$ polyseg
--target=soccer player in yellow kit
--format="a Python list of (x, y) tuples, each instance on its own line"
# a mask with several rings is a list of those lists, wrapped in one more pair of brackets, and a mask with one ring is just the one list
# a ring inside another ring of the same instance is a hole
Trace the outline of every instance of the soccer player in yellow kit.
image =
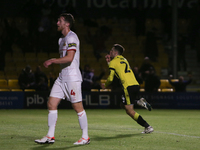
[[(109, 66), (110, 73), (105, 84), (106, 85), (102, 85), (102, 88), (105, 88), (109, 86), (112, 82), (115, 76), (120, 80), (123, 90), (124, 93), (122, 97), (122, 102), (126, 111), (127, 114), (131, 117), (140, 125), (146, 128), (145, 129), (142, 133), (150, 133), (154, 131), (154, 129), (143, 119), (141, 115), (134, 111), (134, 103), (136, 99), (136, 97), (139, 93), (139, 88), (140, 90), (139, 84), (136, 79), (134, 74), (129, 65), (128, 61), (122, 55), (122, 54), (125, 50), (122, 46), (118, 44), (114, 44), (114, 45), (110, 51), (110, 55), (106, 55), (106, 61), (108, 62)], [(140, 98), (142, 99), (136, 101), (138, 105), (139, 105), (151, 111), (151, 106), (144, 98)]]

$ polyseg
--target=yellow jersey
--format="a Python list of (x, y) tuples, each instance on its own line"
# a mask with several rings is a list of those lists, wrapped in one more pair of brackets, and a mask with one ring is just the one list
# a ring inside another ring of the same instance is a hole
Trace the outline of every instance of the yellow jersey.
[(122, 55), (118, 55), (110, 61), (109, 66), (110, 73), (108, 78), (105, 84), (106, 87), (110, 85), (114, 78), (115, 75), (119, 80), (120, 80), (123, 87), (123, 88), (127, 88), (129, 86), (135, 85), (139, 85), (139, 84), (136, 79), (134, 74), (127, 60)]

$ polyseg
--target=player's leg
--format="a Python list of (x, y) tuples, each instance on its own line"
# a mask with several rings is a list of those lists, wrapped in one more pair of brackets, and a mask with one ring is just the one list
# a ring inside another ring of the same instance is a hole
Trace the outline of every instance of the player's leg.
[(82, 101), (76, 103), (72, 103), (72, 106), (73, 108), (76, 112), (78, 116), (79, 124), (82, 131), (82, 138), (73, 144), (77, 145), (81, 145), (88, 144), (90, 143), (90, 139), (88, 135), (88, 125), (87, 116), (82, 104)]
[(88, 144), (90, 143), (90, 139), (88, 135), (88, 125), (87, 116), (85, 111), (83, 107), (82, 100), (81, 83), (82, 82), (69, 82), (65, 85), (69, 94), (68, 96), (71, 102), (73, 108), (76, 112), (78, 116), (79, 124), (82, 131), (82, 138), (73, 144), (77, 145), (81, 145)]
[(141, 133), (149, 133), (153, 132), (153, 128), (143, 119), (141, 115), (134, 111), (133, 106), (134, 105), (129, 104), (131, 105), (125, 105), (125, 109), (127, 114), (133, 119), (140, 125), (144, 127), (145, 127), (145, 130)]
[(138, 100), (136, 100), (136, 102), (139, 106), (143, 107), (148, 110), (151, 111), (152, 107), (146, 100), (145, 98), (141, 98)]
[[(124, 97), (125, 99), (123, 101), (124, 106), (127, 114), (133, 119), (140, 125), (144, 127), (145, 127), (145, 131), (147, 131), (144, 133), (149, 133), (153, 132), (153, 128), (143, 119), (141, 115), (139, 115), (136, 111), (135, 113), (134, 108), (133, 106), (135, 105), (133, 105), (136, 98), (136, 96), (138, 93), (139, 88), (136, 86), (131, 86), (126, 89), (124, 89), (124, 93), (125, 97)], [(148, 132), (147, 130), (148, 128)]]
[(36, 143), (43, 144), (47, 143), (49, 144), (53, 144), (55, 141), (54, 135), (55, 131), (55, 128), (57, 120), (58, 115), (57, 111), (57, 107), (60, 102), (60, 98), (50, 97), (47, 104), (49, 112), (48, 117), (48, 132), (46, 136), (41, 139), (39, 139), (35, 140)]
[(60, 98), (50, 97), (48, 103), (47, 102), (48, 106), (49, 113), (48, 116), (48, 125), (49, 129), (47, 135), (50, 137), (54, 137), (55, 129), (56, 124), (58, 116), (58, 112), (57, 110), (58, 104), (59, 104), (61, 99)]
[(58, 115), (57, 108), (59, 104), (61, 99), (64, 97), (64, 93), (63, 93), (61, 88), (60, 83), (57, 79), (56, 82), (55, 82), (51, 91), (49, 99), (47, 103), (47, 106), (49, 111), (48, 118), (48, 132), (46, 136), (41, 139), (34, 140), (36, 141), (34, 142), (41, 144), (48, 143), (48, 144), (56, 142), (55, 141), (54, 135), (55, 131), (55, 128), (57, 120)]
[(134, 111), (133, 106), (132, 104), (128, 105), (125, 105), (125, 109), (127, 114), (139, 124), (144, 127), (145, 127), (145, 128), (149, 126), (149, 124), (143, 119), (141, 115), (140, 115), (136, 112)]

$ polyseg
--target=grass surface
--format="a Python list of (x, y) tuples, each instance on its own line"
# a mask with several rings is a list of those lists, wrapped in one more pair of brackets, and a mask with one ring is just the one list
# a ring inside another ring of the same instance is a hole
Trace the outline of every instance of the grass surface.
[(74, 146), (73, 143), (79, 139), (82, 133), (79, 126), (76, 113), (72, 109), (68, 110), (58, 110), (58, 117), (55, 135), (56, 141), (53, 145), (44, 144), (46, 145), (41, 145), (34, 143), (35, 139), (41, 138), (47, 134), (47, 118), (48, 110), (0, 110), (0, 150), (9, 150), (13, 149), (18, 150), (88, 150), (163, 150), (197, 150), (200, 146), (200, 132), (199, 128), (200, 118), (200, 110), (154, 110), (150, 112), (143, 109), (137, 109), (136, 111), (151, 125), (152, 125), (155, 131), (151, 134), (141, 134), (144, 128), (140, 126), (127, 115), (123, 109), (104, 110), (98, 109), (86, 110), (89, 126), (89, 135), (91, 139), (91, 143), (89, 145), (79, 146)]

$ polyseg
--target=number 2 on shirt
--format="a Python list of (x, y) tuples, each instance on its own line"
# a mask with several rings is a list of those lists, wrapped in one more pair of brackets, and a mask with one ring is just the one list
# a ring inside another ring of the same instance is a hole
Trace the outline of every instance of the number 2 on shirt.
[(125, 67), (125, 71), (124, 69), (125, 73), (131, 72), (130, 71), (128, 68), (128, 64), (126, 62), (122, 61), (119, 63), (127, 65)]

